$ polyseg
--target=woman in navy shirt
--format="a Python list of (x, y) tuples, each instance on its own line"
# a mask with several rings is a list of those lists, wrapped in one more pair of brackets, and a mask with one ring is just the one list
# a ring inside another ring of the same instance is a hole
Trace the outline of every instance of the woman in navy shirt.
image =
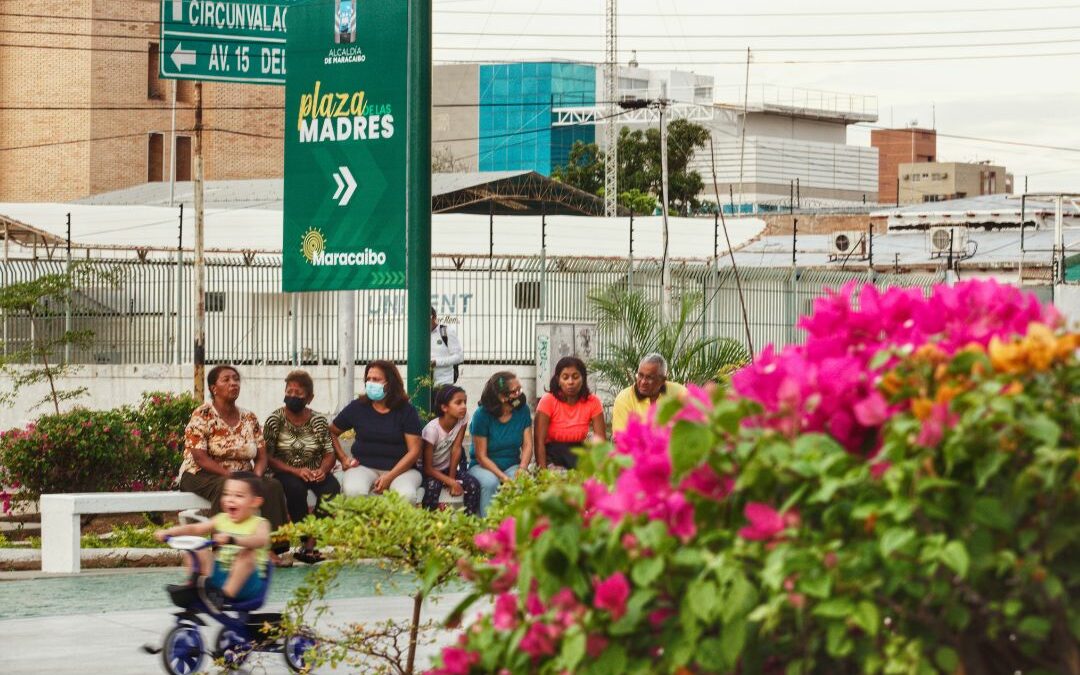
[(380, 494), (389, 488), (410, 500), (414, 499), (422, 480), (420, 472), (415, 468), (421, 452), (421, 434), (423, 426), (416, 408), (409, 401), (401, 376), (394, 363), (378, 360), (368, 364), (365, 369), (365, 391), (362, 396), (346, 405), (331, 424), (330, 430), (336, 437), (348, 430), (355, 430), (355, 440), (351, 449), (353, 458), (342, 479), (342, 493), (348, 496)]
[(488, 507), (500, 485), (512, 479), (520, 469), (527, 469), (532, 460), (533, 448), (532, 419), (519, 381), (513, 372), (504, 371), (496, 373), (489, 379), (482, 392), (480, 406), (474, 414), (470, 426), (473, 448), (472, 464), (468, 472), (480, 482), (480, 516), (486, 515)]

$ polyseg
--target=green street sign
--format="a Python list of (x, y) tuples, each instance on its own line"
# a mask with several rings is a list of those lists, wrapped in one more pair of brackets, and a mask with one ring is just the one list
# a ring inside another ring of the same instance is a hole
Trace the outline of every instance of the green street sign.
[(290, 5), (288, 48), (291, 55), (286, 86), (283, 257), (283, 288), (284, 292), (367, 289), (405, 287), (406, 253), (406, 107), (408, 19), (405, 2), (366, 2), (358, 4), (353, 0), (313, 0)]
[(159, 73), (161, 78), (219, 81), (260, 84), (284, 85), (286, 78), (285, 48), (286, 44), (286, 20), (289, 8), (296, 0), (161, 0), (161, 19)]

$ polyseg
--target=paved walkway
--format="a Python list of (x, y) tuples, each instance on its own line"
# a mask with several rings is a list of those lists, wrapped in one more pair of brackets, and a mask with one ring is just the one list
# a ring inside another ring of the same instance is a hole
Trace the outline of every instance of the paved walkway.
[[(163, 672), (159, 655), (145, 654), (140, 647), (148, 643), (158, 647), (173, 621), (170, 608), (162, 607), (148, 610), (52, 616), (0, 621), (0, 672), (6, 675), (41, 674), (59, 675), (76, 674), (141, 674)], [(330, 600), (328, 615), (320, 622), (320, 626), (331, 626), (351, 622), (384, 621), (388, 618), (407, 620), (411, 614), (412, 600), (404, 596), (381, 596)], [(246, 665), (246, 672), (274, 674), (288, 672), (281, 654), (255, 654)], [(453, 593), (425, 606), (423, 618), (442, 619), (466, 596)], [(437, 647), (422, 646), (417, 657), (418, 671), (426, 668)], [(216, 634), (216, 627), (203, 628), (203, 638), (210, 642)], [(323, 673), (348, 673), (349, 669), (343, 665), (339, 670), (321, 669)], [(282, 606), (278, 603), (268, 605), (265, 611), (277, 611)], [(445, 633), (447, 643), (451, 637)]]

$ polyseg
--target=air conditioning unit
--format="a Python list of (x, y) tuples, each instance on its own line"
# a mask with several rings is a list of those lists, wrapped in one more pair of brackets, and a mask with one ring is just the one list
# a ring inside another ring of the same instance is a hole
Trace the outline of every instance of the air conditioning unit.
[(832, 258), (842, 258), (861, 259), (866, 257), (867, 247), (867, 233), (859, 231), (841, 231), (833, 234), (831, 239), (830, 254)]
[(965, 228), (957, 227), (938, 227), (929, 229), (928, 236), (929, 249), (932, 255), (948, 255), (950, 251), (954, 255), (960, 254), (966, 251), (968, 233)]

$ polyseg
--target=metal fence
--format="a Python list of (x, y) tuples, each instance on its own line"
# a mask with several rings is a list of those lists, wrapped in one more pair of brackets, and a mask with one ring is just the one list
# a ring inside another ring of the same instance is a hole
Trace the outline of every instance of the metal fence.
[[(457, 326), (469, 363), (533, 363), (537, 321), (590, 321), (595, 319), (587, 297), (590, 292), (618, 285), (633, 285), (658, 303), (661, 295), (660, 264), (655, 260), (519, 257), (435, 257), (432, 261), (432, 305), (444, 320)], [(3, 315), (3, 353), (13, 355), (36, 339), (60, 336), (66, 328), (93, 332), (92, 345), (57, 355), (74, 363), (159, 364), (190, 362), (192, 346), (192, 263), (189, 256), (179, 264), (175, 259), (120, 260), (92, 259), (76, 263), (80, 272), (70, 306), (40, 306), (34, 325), (26, 315)], [(337, 357), (337, 304), (334, 292), (282, 294), (280, 257), (273, 255), (208, 256), (206, 294), (207, 361), (243, 364), (334, 364)], [(740, 271), (754, 347), (759, 350), (767, 343), (784, 344), (800, 340), (796, 319), (811, 310), (812, 303), (827, 287), (838, 288), (849, 280), (870, 280), (867, 272), (753, 268)], [(732, 269), (701, 262), (674, 262), (672, 277), (675, 294), (691, 293), (702, 305), (694, 330), (700, 334), (729, 337), (744, 343), (746, 336)], [(358, 291), (355, 325), (357, 363), (379, 358), (406, 360), (406, 291)], [(5, 284), (66, 272), (64, 261), (14, 259), (1, 264)], [(875, 284), (928, 287), (941, 279), (931, 275), (875, 276)]]

